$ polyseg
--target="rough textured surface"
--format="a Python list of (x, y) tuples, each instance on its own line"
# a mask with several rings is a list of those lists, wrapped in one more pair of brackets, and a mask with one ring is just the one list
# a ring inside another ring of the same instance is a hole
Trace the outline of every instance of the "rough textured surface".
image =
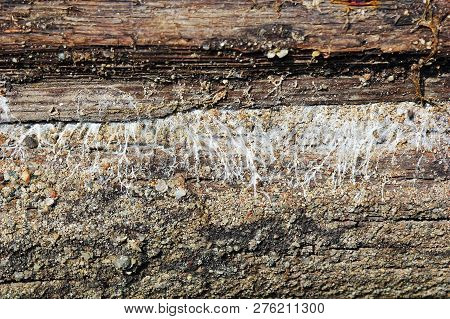
[(155, 1), (0, 1), (0, 297), (116, 297), (298, 297), (303, 298), (450, 297), (450, 199), (448, 28), (449, 1), (362, 1), (362, 6), (348, 6), (349, 1), (258, 1), (159, 0)]
[[(148, 119), (163, 118), (175, 113), (214, 108), (230, 110), (249, 109), (279, 109), (285, 106), (320, 105), (340, 105), (345, 104), (360, 105), (369, 102), (400, 102), (416, 100), (413, 82), (402, 73), (388, 72), (384, 71), (376, 75), (369, 73), (361, 75), (334, 77), (280, 74), (282, 75), (268, 75), (252, 81), (231, 79), (223, 81), (187, 80), (174, 81), (167, 83), (160, 83), (148, 80), (119, 81), (83, 78), (73, 79), (48, 79), (35, 83), (13, 86), (5, 96), (9, 106), (9, 117), (4, 116), (0, 121), (4, 123), (51, 121), (88, 121), (92, 122), (113, 121), (132, 121)], [(447, 72), (428, 79), (424, 82), (426, 97), (438, 101), (446, 98), (450, 84), (450, 77)]]

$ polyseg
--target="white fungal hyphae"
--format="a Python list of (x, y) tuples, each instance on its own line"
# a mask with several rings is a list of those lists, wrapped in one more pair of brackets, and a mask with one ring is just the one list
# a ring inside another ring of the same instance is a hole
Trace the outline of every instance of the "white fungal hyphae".
[(135, 99), (127, 93), (121, 90), (113, 88), (106, 89), (104, 88), (91, 88), (78, 91), (74, 97), (78, 118), (82, 119), (86, 115), (92, 115), (92, 105), (97, 110), (98, 116), (102, 117), (119, 110), (129, 110), (136, 109)]
[(411, 103), (401, 103), (396, 105), (378, 104), (355, 106), (307, 106), (285, 107), (278, 110), (247, 110), (233, 111), (227, 110), (197, 111), (176, 114), (162, 119), (144, 120), (122, 123), (35, 124), (31, 125), (7, 124), (0, 125), (0, 133), (8, 138), (0, 148), (2, 155), (14, 158), (27, 158), (31, 153), (23, 141), (28, 135), (36, 139), (40, 147), (32, 152), (44, 154), (50, 160), (58, 159), (77, 169), (94, 174), (100, 173), (103, 162), (108, 161), (110, 168), (119, 179), (136, 177), (142, 172), (170, 177), (175, 171), (185, 170), (191, 176), (200, 176), (207, 166), (211, 178), (221, 179), (231, 182), (243, 182), (254, 187), (260, 182), (281, 181), (293, 186), (308, 186), (317, 179), (327, 180), (337, 187), (345, 180), (355, 181), (358, 177), (368, 179), (376, 172), (378, 160), (390, 156), (394, 158), (408, 151), (417, 152), (445, 149), (449, 146), (448, 119), (446, 113), (426, 108), (420, 108)]
[(7, 98), (3, 96), (0, 96), (0, 122), (5, 122), (10, 120), (11, 118), (10, 111)]

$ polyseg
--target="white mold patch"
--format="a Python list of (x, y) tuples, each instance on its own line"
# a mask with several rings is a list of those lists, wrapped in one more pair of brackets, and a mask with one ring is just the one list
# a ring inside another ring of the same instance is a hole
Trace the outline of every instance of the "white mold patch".
[(109, 89), (102, 88), (94, 89), (91, 88), (78, 91), (75, 96), (74, 99), (76, 105), (77, 115), (80, 120), (87, 116), (92, 116), (91, 112), (98, 112), (98, 117), (103, 117), (114, 112), (115, 111), (136, 109), (136, 104), (134, 98), (129, 94), (118, 89), (109, 88)]
[[(450, 139), (448, 133), (448, 116), (446, 112), (421, 108), (412, 103), (376, 104), (357, 106), (308, 106), (286, 107), (276, 110), (215, 110), (180, 113), (161, 119), (136, 121), (125, 123), (69, 123), (24, 125), (14, 124), (0, 124), (0, 133), (7, 138), (0, 149), (4, 157), (27, 159), (31, 154), (47, 156), (48, 160), (70, 165), (74, 174), (79, 170), (95, 175), (101, 173), (103, 167), (107, 167), (114, 178), (125, 179), (133, 178), (141, 174), (160, 176), (170, 176), (179, 171), (187, 171), (190, 176), (214, 178), (234, 182), (243, 182), (256, 188), (259, 182), (281, 181), (289, 185), (307, 187), (317, 179), (326, 180), (337, 187), (345, 180), (355, 182), (358, 178), (369, 179), (376, 173), (378, 160), (390, 157), (394, 159), (408, 152), (439, 151), (448, 149)], [(30, 150), (26, 144), (26, 137), (34, 138), (40, 147)]]
[(5, 122), (10, 120), (11, 118), (11, 116), (7, 98), (3, 96), (0, 96), (0, 122)]

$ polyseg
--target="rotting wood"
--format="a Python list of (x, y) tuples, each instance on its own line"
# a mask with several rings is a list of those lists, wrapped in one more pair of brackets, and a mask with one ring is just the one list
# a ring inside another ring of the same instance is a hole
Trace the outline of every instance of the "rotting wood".
[[(413, 83), (399, 70), (372, 75), (368, 73), (360, 75), (335, 77), (291, 75), (272, 75), (251, 81), (230, 79), (222, 81), (186, 80), (159, 83), (151, 81), (134, 81), (90, 79), (85, 77), (75, 79), (50, 78), (34, 83), (15, 86), (5, 95), (10, 109), (10, 116), (1, 119), (2, 123), (23, 122), (60, 121), (89, 121), (93, 122), (112, 121), (128, 121), (166, 117), (177, 112), (216, 108), (232, 110), (247, 109), (274, 108), (296, 105), (314, 105), (359, 104), (368, 102), (401, 102), (415, 100)], [(427, 96), (437, 101), (442, 100), (448, 95), (449, 79), (448, 73), (441, 76), (427, 79), (426, 84)]]
[[(273, 13), (272, 1), (259, 1), (255, 4), (245, 0), (222, 4), (204, 0), (147, 2), (123, 1), (112, 4), (107, 1), (36, 1), (19, 3), (3, 1), (0, 19), (0, 75), (7, 83), (36, 81), (49, 76), (72, 76), (83, 75), (107, 78), (144, 78), (168, 80), (197, 77), (221, 79), (233, 77), (252, 78), (280, 72), (313, 75), (321, 73), (327, 76), (373, 72), (375, 64), (378, 70), (397, 66), (404, 69), (401, 78), (410, 77), (415, 86), (413, 90), (419, 100), (426, 99), (421, 75), (448, 70), (448, 46), (450, 42), (448, 20), (449, 2), (444, 0), (435, 1), (426, 6), (420, 1), (382, 1), (374, 8), (358, 7), (345, 14), (347, 22), (342, 15), (344, 6), (327, 1), (319, 1), (317, 6), (308, 5), (311, 1), (283, 3), (280, 17)], [(286, 57), (267, 59), (268, 51), (286, 49)], [(353, 24), (346, 30), (342, 30), (342, 22)], [(432, 66), (426, 66), (432, 56), (434, 60)]]
[[(423, 45), (412, 43), (419, 38), (429, 39), (429, 34), (423, 29), (413, 33), (411, 29), (422, 16), (425, 8), (422, 1), (392, 0), (381, 1), (376, 9), (362, 8), (354, 11), (351, 18), (354, 22), (351, 29), (343, 33), (341, 27), (345, 19), (341, 6), (328, 1), (319, 1), (316, 7), (307, 4), (313, 1), (293, 2), (284, 2), (280, 17), (273, 12), (272, 1), (258, 1), (256, 5), (247, 0), (242, 0), (222, 3), (206, 0), (188, 1), (120, 1), (113, 4), (109, 1), (26, 1), (20, 3), (3, 1), (1, 22), (2, 34), (0, 39), (4, 48), (13, 51), (22, 50), (23, 46), (37, 50), (44, 46), (58, 48), (63, 45), (68, 47), (105, 46), (132, 46), (167, 45), (177, 47), (183, 47), (225, 50), (230, 49), (246, 52), (269, 49), (272, 44), (291, 49), (315, 49), (324, 52), (359, 52), (373, 50), (390, 53), (395, 52), (411, 52), (426, 49)], [(434, 0), (435, 17), (443, 19), (448, 11), (448, 0)], [(443, 37), (443, 46), (449, 45), (447, 40)]]
[(147, 1), (0, 1), (0, 297), (291, 297), (308, 298), (401, 297), (449, 297), (450, 240), (449, 72), (449, 1), (363, 1), (370, 6), (355, 6), (353, 1), (263, 1), (159, 0)]

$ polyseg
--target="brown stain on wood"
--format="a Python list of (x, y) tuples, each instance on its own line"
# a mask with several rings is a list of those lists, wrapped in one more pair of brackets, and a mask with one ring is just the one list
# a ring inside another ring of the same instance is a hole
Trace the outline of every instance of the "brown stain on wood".
[(346, 5), (348, 6), (365, 7), (374, 7), (378, 6), (379, 2), (380, 1), (374, 0), (332, 0), (330, 1), (334, 4)]
[(439, 46), (439, 37), (440, 33), (441, 19), (437, 16), (433, 14), (433, 9), (431, 4), (431, 0), (426, 0), (425, 5), (425, 9), (423, 13), (422, 18), (417, 22), (417, 26), (427, 28), (431, 31), (433, 37), (432, 42), (430, 53), (425, 58), (421, 58), (419, 61), (411, 66), (411, 79), (415, 87), (416, 97), (423, 105), (427, 102), (430, 103), (433, 101), (430, 101), (425, 98), (424, 93), (422, 82), (421, 73), (422, 68), (435, 58), (438, 52)]

